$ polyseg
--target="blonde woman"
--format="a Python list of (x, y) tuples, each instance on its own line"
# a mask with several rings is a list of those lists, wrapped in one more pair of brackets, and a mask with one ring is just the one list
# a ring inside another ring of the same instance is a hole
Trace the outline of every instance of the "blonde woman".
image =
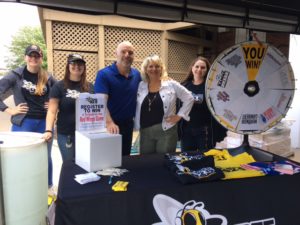
[[(15, 69), (10, 72), (0, 80), (0, 110), (11, 115), (12, 131), (22, 131), (44, 133), (46, 124), (46, 117), (48, 106), (49, 96), (50, 90), (56, 81), (52, 76), (42, 69), (42, 52), (39, 46), (31, 44), (25, 50), (25, 59), (26, 65)], [(51, 141), (48, 145), (48, 186), (52, 187), (52, 171), (51, 148)], [(15, 107), (9, 107), (3, 102), (6, 97), (13, 94), (15, 105)]]
[[(160, 153), (175, 152), (177, 141), (177, 122), (182, 118), (185, 120), (189, 120), (189, 113), (193, 104), (193, 98), (190, 92), (176, 81), (167, 78), (167, 75), (162, 61), (160, 57), (155, 55), (146, 58), (143, 62), (141, 68), (141, 74), (143, 81), (141, 81), (138, 88), (136, 113), (135, 120), (135, 128), (140, 130), (140, 154)], [(178, 98), (184, 103), (176, 114), (176, 99)]]

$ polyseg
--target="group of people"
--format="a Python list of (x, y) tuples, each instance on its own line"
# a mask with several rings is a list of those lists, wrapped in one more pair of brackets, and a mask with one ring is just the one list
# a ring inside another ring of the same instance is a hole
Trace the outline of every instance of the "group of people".
[[(204, 151), (214, 147), (216, 143), (224, 138), (226, 130), (215, 121), (208, 108), (205, 101), (205, 80), (211, 64), (206, 58), (198, 57), (192, 63), (186, 78), (182, 84), (168, 77), (162, 59), (157, 55), (152, 55), (144, 59), (140, 72), (131, 66), (134, 60), (135, 50), (132, 44), (127, 41), (123, 41), (116, 47), (116, 62), (98, 71), (94, 85), (87, 81), (86, 62), (81, 54), (68, 54), (64, 78), (58, 82), (53, 76), (42, 69), (42, 58), (43, 54), (39, 46), (35, 45), (28, 46), (25, 51), (25, 59), (26, 65), (13, 70), (0, 80), (0, 110), (11, 114), (12, 131), (25, 131), (43, 133), (43, 138), (48, 142), (48, 186), (52, 187), (52, 170), (51, 149), (55, 123), (57, 127), (57, 140), (63, 161), (74, 160), (75, 156), (75, 101), (81, 92), (102, 93), (107, 100), (106, 126), (109, 133), (122, 134), (122, 155), (130, 155), (133, 131), (135, 129), (140, 131), (140, 154), (175, 152), (177, 141), (181, 140), (182, 151)], [(10, 94), (14, 95), (15, 107), (10, 108), (4, 103), (4, 99)]]
[(139, 146), (140, 154), (159, 153), (175, 152), (177, 143), (180, 138), (182, 151), (204, 151), (214, 147), (217, 142), (222, 140), (226, 135), (226, 129), (219, 125), (211, 114), (205, 100), (205, 82), (210, 66), (209, 61), (203, 57), (196, 58), (191, 64), (186, 78), (182, 84), (168, 77), (162, 59), (157, 55), (152, 55), (144, 59), (141, 68), (141, 73), (132, 67), (135, 49), (130, 42), (124, 41), (117, 46), (116, 53), (116, 62), (111, 65), (106, 67), (98, 72), (96, 78), (94, 86), (95, 92), (105, 94), (107, 101), (107, 130), (111, 133), (120, 133), (122, 136), (122, 155), (129, 155), (131, 150), (133, 129), (140, 131), (140, 141)]

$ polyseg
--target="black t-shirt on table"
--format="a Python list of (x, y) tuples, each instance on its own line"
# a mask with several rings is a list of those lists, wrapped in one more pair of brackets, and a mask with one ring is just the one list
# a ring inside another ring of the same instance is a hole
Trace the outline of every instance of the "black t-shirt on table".
[[(76, 103), (76, 98), (79, 96), (80, 92), (80, 82), (71, 81), (71, 87), (67, 89), (64, 88), (64, 84), (63, 80), (61, 80), (56, 83), (52, 88), (50, 94), (50, 98), (54, 98), (59, 99), (59, 108), (57, 118), (57, 132), (63, 134), (74, 134), (75, 132), (75, 125), (76, 127), (75, 120), (76, 115), (75, 111)], [(92, 87), (90, 84), (90, 92), (92, 92)]]
[(26, 115), (27, 118), (40, 119), (45, 119), (46, 117), (47, 111), (44, 107), (45, 102), (49, 101), (48, 95), (49, 97), (49, 89), (50, 91), (48, 84), (45, 85), (43, 91), (42, 95), (36, 95), (35, 93), (37, 86), (38, 78), (38, 74), (36, 73), (32, 73), (27, 70), (27, 67), (24, 68), (23, 77), (23, 81), (22, 92), (25, 99), (29, 108), (29, 110)]

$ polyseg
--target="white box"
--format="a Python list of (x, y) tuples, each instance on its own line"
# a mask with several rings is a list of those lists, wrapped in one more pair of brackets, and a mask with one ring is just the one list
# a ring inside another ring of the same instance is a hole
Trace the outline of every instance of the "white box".
[(122, 150), (121, 146), (122, 140), (122, 136), (118, 134), (102, 133), (96, 133), (82, 132), (76, 131), (75, 134), (75, 163), (84, 169), (89, 172), (93, 172), (98, 171), (102, 169), (113, 167), (117, 167), (121, 166), (122, 162)]

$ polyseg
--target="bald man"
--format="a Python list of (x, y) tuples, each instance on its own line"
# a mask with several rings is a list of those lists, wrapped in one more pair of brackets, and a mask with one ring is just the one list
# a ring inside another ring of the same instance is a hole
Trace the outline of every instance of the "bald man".
[(122, 155), (130, 155), (132, 141), (133, 125), (133, 118), (135, 114), (137, 94), (138, 85), (141, 80), (141, 77), (139, 71), (131, 67), (134, 59), (134, 47), (130, 42), (124, 41), (119, 44), (116, 49), (116, 61), (111, 65), (106, 67), (98, 72), (96, 78), (94, 88), (96, 93), (102, 93), (108, 98), (107, 105), (108, 109), (106, 117), (106, 123), (108, 132), (115, 134), (120, 133), (122, 136)]

